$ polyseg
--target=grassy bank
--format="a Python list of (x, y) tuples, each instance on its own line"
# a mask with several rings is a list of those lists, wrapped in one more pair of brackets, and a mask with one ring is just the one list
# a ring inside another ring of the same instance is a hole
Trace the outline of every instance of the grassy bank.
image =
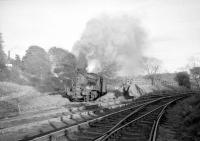
[(15, 116), (19, 114), (21, 111), (21, 113), (26, 112), (39, 111), (44, 110), (50, 108), (61, 107), (64, 105), (68, 104), (69, 102), (68, 100), (61, 97), (60, 95), (50, 96), (49, 95), (45, 93), (41, 93), (37, 91), (37, 90), (30, 86), (19, 85), (17, 84), (6, 82), (0, 82), (0, 118), (8, 117), (11, 116)]

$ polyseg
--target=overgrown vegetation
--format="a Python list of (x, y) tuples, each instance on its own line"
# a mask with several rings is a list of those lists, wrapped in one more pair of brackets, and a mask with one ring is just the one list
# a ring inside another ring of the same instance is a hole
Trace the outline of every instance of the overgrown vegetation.
[(176, 133), (175, 138), (180, 141), (199, 141), (200, 139), (200, 95), (195, 95), (191, 97), (186, 99), (180, 103), (175, 105), (168, 113), (169, 113), (167, 119), (168, 117), (169, 122), (173, 127), (171, 128), (175, 129)]

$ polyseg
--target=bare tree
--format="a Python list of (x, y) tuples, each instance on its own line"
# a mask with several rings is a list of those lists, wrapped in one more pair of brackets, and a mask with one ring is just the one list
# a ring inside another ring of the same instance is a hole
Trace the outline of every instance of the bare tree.
[(194, 67), (199, 67), (200, 65), (200, 57), (196, 57), (198, 56), (189, 58), (188, 63), (188, 65), (186, 67), (190, 69)]
[(156, 75), (159, 71), (159, 70), (161, 67), (161, 61), (159, 59), (155, 58), (149, 58), (145, 57), (143, 60), (143, 64), (144, 70), (148, 77), (148, 79), (152, 80), (151, 81), (151, 84), (154, 85), (155, 85), (155, 81)]
[(117, 72), (119, 69), (118, 70), (119, 66), (118, 64), (114, 62), (110, 63), (106, 63), (106, 61), (103, 65), (102, 63), (102, 69), (99, 73), (99, 74), (109, 78), (115, 77)]

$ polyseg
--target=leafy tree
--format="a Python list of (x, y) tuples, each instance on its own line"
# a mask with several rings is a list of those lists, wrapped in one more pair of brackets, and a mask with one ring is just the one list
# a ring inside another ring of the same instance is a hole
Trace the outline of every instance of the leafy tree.
[(34, 76), (39, 77), (37, 78), (44, 79), (47, 75), (48, 77), (48, 75), (50, 71), (50, 63), (48, 55), (43, 48), (42, 48), (38, 46), (32, 46), (27, 49), (29, 50), (27, 50), (25, 55), (22, 59), (22, 63), (23, 67), (22, 65), (24, 71), (33, 75)]
[(192, 77), (195, 81), (196, 84), (199, 90), (200, 86), (200, 67), (192, 67), (194, 68), (190, 69), (190, 72)]
[(177, 81), (179, 85), (179, 86), (183, 86), (187, 88), (190, 88), (191, 86), (189, 74), (186, 72), (181, 72), (177, 73), (174, 79), (176, 80), (174, 81)]

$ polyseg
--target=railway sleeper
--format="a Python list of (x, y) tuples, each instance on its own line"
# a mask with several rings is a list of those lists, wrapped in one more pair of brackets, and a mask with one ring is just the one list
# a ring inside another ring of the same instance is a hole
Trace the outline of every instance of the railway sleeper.
[(153, 121), (158, 118), (156, 117), (159, 115), (154, 115), (156, 116), (149, 116), (145, 118), (144, 118), (141, 120), (140, 121), (144, 120), (149, 121)]
[(87, 130), (82, 132), (86, 133), (84, 134), (88, 134), (99, 135), (99, 136), (103, 134), (105, 132), (101, 132), (89, 131)]
[(127, 129), (124, 131), (122, 132), (124, 133), (131, 134), (136, 133), (134, 134), (138, 133), (139, 135), (138, 128), (133, 128), (135, 129)]
[(91, 123), (92, 124), (96, 124), (94, 125), (99, 124), (105, 124), (109, 123), (116, 122), (116, 118), (115, 120), (102, 120)]
[(138, 123), (138, 126), (141, 128), (146, 128), (150, 127), (153, 123), (146, 123), (140, 122), (142, 123)]
[(104, 129), (92, 128), (88, 128), (88, 130), (87, 128), (85, 132), (95, 132), (101, 134), (99, 133), (103, 134), (104, 132), (109, 130), (110, 128), (106, 130)]
[(112, 125), (93, 125), (89, 127), (91, 128), (112, 128), (114, 124)]
[(76, 137), (70, 138), (70, 141), (93, 141), (95, 139), (85, 136), (81, 137)]
[(112, 126), (116, 125), (117, 122), (115, 121), (111, 121), (109, 122), (103, 122), (95, 123), (95, 126), (106, 126), (104, 125), (109, 126), (107, 125)]
[(139, 123), (143, 124), (147, 124), (150, 125), (148, 124), (152, 125), (153, 123), (153, 121), (146, 120), (142, 120), (140, 121), (139, 122)]
[(103, 133), (110, 130), (112, 128), (92, 128), (86, 131), (90, 131), (102, 133), (101, 132)]
[(116, 119), (120, 119), (121, 117), (121, 119), (125, 117), (123, 116), (129, 114), (127, 113), (122, 114), (124, 115), (119, 114), (121, 115), (114, 116), (111, 118), (107, 118), (103, 120), (108, 121), (115, 121)]
[(57, 141), (75, 141), (77, 140), (73, 140), (65, 136), (59, 136), (61, 137), (57, 137), (56, 140)]
[(141, 135), (141, 131), (139, 130), (140, 131), (136, 130), (130, 130), (132, 131), (128, 130), (126, 132), (122, 132), (122, 134), (131, 135), (129, 136), (135, 135), (133, 136), (138, 135), (142, 136)]
[(143, 126), (135, 128), (130, 128), (125, 131), (128, 132), (132, 132), (130, 133), (135, 132), (144, 132), (145, 130), (145, 133), (148, 129), (150, 132), (151, 128), (152, 127), (148, 127)]
[(99, 136), (94, 137), (94, 136), (83, 135), (79, 135), (78, 137), (77, 135), (77, 140), (75, 141), (92, 141), (97, 137)]
[(122, 135), (128, 137), (141, 137), (141, 134), (137, 132), (123, 132)]
[(168, 124), (162, 124), (162, 127), (169, 128), (173, 127), (172, 126)]
[(77, 132), (73, 134), (80, 138), (87, 137), (87, 138), (92, 139), (99, 137), (99, 134), (97, 134), (86, 132)]
[(124, 136), (120, 138), (120, 141), (146, 141), (148, 140), (144, 137), (128, 137)]

